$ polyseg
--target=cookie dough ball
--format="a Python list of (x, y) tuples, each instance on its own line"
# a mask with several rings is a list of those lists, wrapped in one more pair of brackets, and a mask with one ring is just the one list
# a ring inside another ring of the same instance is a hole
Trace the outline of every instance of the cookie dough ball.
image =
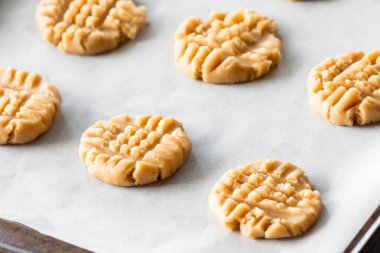
[(45, 81), (40, 75), (23, 71), (19, 71), (13, 68), (0, 68), (0, 144), (23, 144), (33, 140), (50, 128), (60, 109), (61, 98), (60, 94), (56, 88)]
[(79, 150), (79, 154), (82, 161), (87, 167), (90, 174), (107, 183), (120, 186), (134, 186), (152, 183), (169, 177), (175, 173), (185, 162), (189, 154), (192, 145), (181, 123), (170, 117), (164, 117), (160, 115), (143, 115), (132, 118), (126, 115), (120, 115), (108, 121), (100, 121), (88, 128), (82, 135)]
[(361, 51), (357, 51), (346, 53), (327, 59), (313, 69), (310, 74), (308, 80), (308, 91), (311, 106), (314, 112), (325, 119), (332, 124), (352, 126), (356, 124), (362, 125), (380, 121), (380, 50), (375, 50), (367, 54)]
[(218, 220), (227, 228), (233, 230), (239, 230), (245, 236), (251, 238), (264, 238), (271, 239), (297, 236), (307, 231), (316, 221), (319, 216), (321, 208), (321, 201), (319, 192), (313, 189), (303, 171), (294, 165), (288, 162), (283, 162), (276, 160), (259, 160), (228, 171), (223, 175), (213, 188), (209, 197), (209, 206), (211, 211)]
[(278, 37), (278, 27), (274, 20), (257, 14), (251, 10), (239, 10), (229, 14), (225, 13), (213, 12), (207, 21), (203, 21), (196, 17), (192, 17), (183, 22), (176, 34), (174, 47), (175, 61), (179, 69), (193, 79), (199, 79), (209, 83), (237, 83), (249, 81), (260, 77), (267, 73), (273, 68), (279, 64), (281, 57), (280, 47), (282, 43)]
[(44, 39), (55, 46), (60, 50), (69, 53), (81, 55), (90, 55), (97, 54), (109, 51), (115, 48), (123, 42), (127, 40), (133, 40), (146, 23), (147, 8), (143, 6), (136, 6), (134, 2), (130, 0), (91, 0), (87, 1), (83, 0), (42, 0), (38, 7), (36, 15), (36, 22), (43, 35)]

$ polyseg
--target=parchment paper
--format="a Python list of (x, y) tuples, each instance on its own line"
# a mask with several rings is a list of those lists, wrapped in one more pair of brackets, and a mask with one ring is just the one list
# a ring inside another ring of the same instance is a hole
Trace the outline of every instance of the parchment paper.
[[(137, 1), (149, 7), (149, 24), (135, 40), (110, 53), (99, 56), (83, 57), (65, 54), (43, 41), (34, 23), (34, 15), (38, 0), (14, 1), (0, 0), (0, 65), (14, 67), (39, 73), (59, 89), (63, 98), (61, 114), (49, 132), (29, 145), (0, 147), (0, 216), (23, 223), (48, 234), (97, 252), (313, 252), (341, 252), (380, 202), (380, 124), (362, 127), (341, 127), (331, 125), (316, 116), (309, 107), (306, 89), (306, 78), (311, 68), (328, 56), (359, 49), (366, 51), (379, 47), (380, 0), (344, 0), (309, 1), (294, 3), (282, 0), (197, 0), (185, 1), (173, 0)], [(223, 228), (208, 212), (207, 198), (211, 187), (226, 170), (255, 160), (267, 158), (288, 160), (303, 168), (323, 197), (324, 207), (319, 221), (311, 231), (301, 238), (286, 240), (252, 240)], [(232, 11), (239, 8), (252, 8), (261, 14), (274, 18), (280, 26), (284, 58), (278, 68), (262, 79), (242, 85), (212, 85), (192, 80), (176, 70), (173, 60), (173, 38), (178, 25), (186, 18), (193, 15), (206, 18), (211, 10)], [(144, 113), (158, 113), (172, 116), (182, 121), (193, 143), (193, 150), (187, 163), (170, 179), (149, 186), (134, 188), (124, 188), (107, 185), (88, 175), (77, 154), (80, 135), (90, 125), (101, 119), (108, 119), (123, 112), (133, 116)]]

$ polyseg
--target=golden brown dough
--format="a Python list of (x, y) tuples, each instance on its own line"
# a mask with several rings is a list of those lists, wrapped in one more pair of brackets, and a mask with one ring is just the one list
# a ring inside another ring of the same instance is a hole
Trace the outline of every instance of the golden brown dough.
[(83, 55), (97, 54), (112, 50), (124, 41), (134, 39), (145, 24), (147, 12), (146, 7), (143, 6), (137, 7), (133, 1), (129, 0), (42, 0), (39, 5), (37, 10), (36, 17), (37, 24), (42, 33), (45, 40), (58, 47), (59, 50), (69, 53)]
[(23, 144), (33, 140), (49, 129), (58, 113), (60, 108), (61, 97), (57, 89), (53, 86), (44, 81), (40, 75), (23, 71), (19, 71), (13, 68), (0, 68), (0, 144)]
[(192, 17), (182, 23), (176, 34), (174, 47), (175, 61), (178, 67), (187, 75), (194, 79), (201, 79), (206, 82), (213, 83), (236, 83), (248, 81), (255, 79), (267, 73), (279, 63), (281, 58), (281, 51), (280, 53), (281, 41), (277, 38), (278, 30), (278, 26), (273, 20), (257, 14), (251, 10), (246, 9), (244, 10), (239, 10), (229, 14), (225, 13), (213, 12), (208, 20), (204, 22), (200, 19), (196, 17)]
[(363, 125), (368, 123), (380, 121), (380, 50), (375, 50), (367, 54), (361, 51), (346, 53), (327, 59), (315, 67), (311, 72), (308, 79), (308, 90), (310, 102), (313, 111), (333, 124), (338, 125), (346, 125), (351, 126), (355, 124)]
[(218, 220), (227, 228), (233, 230), (239, 229), (244, 236), (252, 238), (266, 238), (270, 239), (296, 236), (307, 231), (315, 222), (319, 216), (321, 208), (321, 201), (319, 192), (313, 189), (303, 171), (294, 165), (288, 162), (283, 162), (276, 160), (259, 160), (228, 171), (223, 175), (213, 188), (209, 197), (209, 206), (211, 211)]
[(148, 184), (169, 177), (176, 172), (179, 167), (185, 162), (191, 149), (191, 142), (185, 132), (181, 123), (170, 117), (164, 117), (160, 115), (143, 115), (132, 118), (126, 115), (120, 115), (108, 121), (100, 121), (87, 129), (82, 135), (79, 150), (80, 157), (82, 161), (88, 168), (89, 173), (101, 180), (108, 183), (121, 186), (128, 186)]

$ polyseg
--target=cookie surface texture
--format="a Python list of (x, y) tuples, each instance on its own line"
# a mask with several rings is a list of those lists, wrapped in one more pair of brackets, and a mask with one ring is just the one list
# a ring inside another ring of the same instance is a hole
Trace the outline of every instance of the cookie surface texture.
[(380, 121), (380, 50), (375, 50), (366, 54), (362, 51), (358, 51), (342, 54), (335, 57), (326, 59), (325, 61), (315, 67), (311, 72), (308, 79), (308, 91), (311, 106), (314, 112), (333, 124), (351, 126), (355, 124), (362, 125)]
[(42, 0), (37, 8), (36, 17), (37, 24), (42, 33), (45, 40), (54, 45), (60, 50), (69, 53), (83, 55), (97, 54), (109, 51), (115, 48), (123, 42), (127, 40), (133, 40), (146, 23), (147, 8), (143, 6), (136, 6), (134, 2), (130, 0)]
[(79, 154), (82, 161), (87, 167), (90, 174), (107, 183), (122, 186), (132, 186), (148, 184), (171, 176), (181, 167), (188, 157), (192, 144), (185, 132), (181, 123), (170, 117), (164, 117), (160, 115), (143, 115), (132, 118), (126, 115), (121, 115), (115, 117), (108, 121), (100, 121), (88, 128), (82, 135), (79, 150)]
[(40, 135), (48, 130), (52, 124), (60, 109), (61, 98), (57, 89), (53, 86), (44, 81), (40, 75), (23, 71), (19, 71), (13, 68), (0, 68), (0, 144), (23, 144), (32, 141)]
[(196, 17), (190, 18), (183, 22), (176, 34), (174, 47), (175, 61), (180, 70), (193, 79), (199, 79), (209, 83), (235, 83), (246, 82), (262, 76), (267, 73), (279, 63), (281, 58), (281, 42), (277, 35), (279, 30), (277, 24), (271, 19), (257, 14), (251, 10), (246, 9), (244, 10), (239, 10), (229, 14), (215, 12), (210, 15), (209, 20), (204, 22), (200, 19)]
[(227, 228), (233, 230), (239, 230), (245, 236), (251, 238), (265, 238), (272, 239), (297, 236), (306, 231), (313, 225), (319, 216), (321, 208), (321, 201), (319, 192), (313, 189), (303, 171), (292, 164), (288, 162), (283, 162), (276, 160), (259, 160), (228, 171), (223, 175), (213, 188), (209, 197), (209, 207), (214, 216)]

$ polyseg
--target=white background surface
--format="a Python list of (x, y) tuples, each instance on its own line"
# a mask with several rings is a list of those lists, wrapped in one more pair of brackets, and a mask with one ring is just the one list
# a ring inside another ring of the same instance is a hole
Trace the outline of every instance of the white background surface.
[[(24, 223), (48, 234), (97, 252), (319, 252), (341, 252), (380, 202), (380, 139), (379, 124), (362, 127), (344, 127), (332, 126), (312, 113), (308, 104), (306, 78), (311, 68), (325, 58), (343, 52), (360, 49), (367, 51), (379, 46), (380, 0), (333, 0), (293, 3), (282, 0), (194, 0), (188, 1), (170, 0), (138, 1), (148, 7), (150, 23), (135, 40), (108, 54), (92, 57), (75, 56), (62, 53), (43, 41), (34, 24), (34, 14), (38, 1), (14, 1), (0, 0), (0, 65), (14, 67), (39, 73), (59, 89), (63, 98), (61, 114), (50, 131), (29, 145), (0, 147), (0, 216)], [(208, 193), (215, 182), (226, 170), (254, 160), (268, 158), (288, 160), (303, 168), (323, 197), (324, 207), (319, 221), (311, 231), (301, 238), (286, 240), (252, 240), (225, 229), (210, 215), (207, 205)], [(279, 67), (260, 80), (240, 85), (211, 85), (189, 79), (174, 68), (172, 47), (174, 34), (180, 22), (192, 14), (206, 19), (210, 10), (230, 11), (247, 7), (261, 14), (274, 18), (280, 25), (284, 59)], [(158, 113), (172, 116), (182, 121), (193, 143), (193, 150), (187, 163), (170, 179), (146, 187), (123, 188), (107, 185), (88, 175), (77, 154), (80, 135), (88, 126), (101, 119), (107, 119), (122, 113), (137, 115), (143, 113)]]

